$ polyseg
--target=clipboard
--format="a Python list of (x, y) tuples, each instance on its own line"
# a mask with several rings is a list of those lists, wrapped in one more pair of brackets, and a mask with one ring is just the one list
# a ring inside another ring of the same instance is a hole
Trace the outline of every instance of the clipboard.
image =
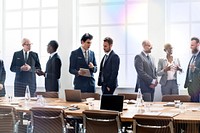
[(85, 72), (85, 74), (83, 75), (80, 76), (91, 77), (92, 77), (92, 76), (89, 69), (81, 68), (80, 69), (80, 70)]

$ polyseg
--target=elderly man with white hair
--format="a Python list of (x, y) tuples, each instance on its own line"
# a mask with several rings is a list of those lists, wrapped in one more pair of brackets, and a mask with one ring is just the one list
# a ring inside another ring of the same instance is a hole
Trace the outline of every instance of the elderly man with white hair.
[(15, 77), (14, 86), (14, 96), (17, 97), (24, 97), (25, 95), (26, 86), (28, 85), (29, 87), (31, 96), (34, 96), (34, 94), (36, 90), (36, 73), (35, 73), (37, 69), (41, 69), (40, 60), (39, 62), (38, 54), (35, 52), (31, 51), (31, 46), (32, 44), (30, 40), (26, 38), (25, 37), (22, 41), (22, 45), (23, 49), (14, 53), (12, 61), (10, 68), (11, 71), (16, 73)]

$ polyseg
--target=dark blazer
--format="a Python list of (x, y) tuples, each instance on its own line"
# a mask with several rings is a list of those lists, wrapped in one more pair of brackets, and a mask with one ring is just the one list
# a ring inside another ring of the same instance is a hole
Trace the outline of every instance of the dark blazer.
[[(94, 52), (90, 50), (89, 51), (89, 57), (88, 62), (92, 62), (94, 66), (95, 67), (91, 69), (86, 62), (82, 51), (81, 48), (79, 48), (71, 52), (70, 58), (70, 62), (69, 71), (70, 73), (75, 75), (73, 84), (75, 89), (79, 89), (83, 92), (94, 92), (95, 90), (95, 81), (93, 73), (97, 72), (97, 66)], [(86, 77), (78, 75), (78, 72), (80, 68), (82, 68), (89, 69), (92, 76), (93, 77)]]
[(140, 54), (135, 56), (135, 63), (134, 61), (135, 68), (137, 72), (137, 77), (136, 90), (136, 92), (138, 88), (141, 88), (142, 93), (152, 93), (152, 89), (153, 91), (155, 90), (149, 87), (150, 86), (153, 79), (156, 79), (156, 70), (155, 63), (154, 65), (151, 55), (150, 57), (152, 61), (152, 64), (150, 64), (146, 55), (142, 52)]
[(36, 75), (35, 73), (36, 69), (40, 69), (41, 71), (41, 66), (39, 61), (38, 54), (34, 52), (30, 51), (29, 54), (27, 62), (27, 64), (31, 66), (31, 70), (27, 71), (21, 71), (20, 67), (24, 65), (25, 63), (23, 52), (23, 50), (22, 50), (14, 53), (12, 61), (10, 68), (11, 71), (16, 73), (15, 77), (14, 86), (14, 93), (16, 97), (24, 97), (25, 95), (26, 84), (27, 85), (29, 85), (29, 89), (30, 89), (31, 96), (34, 96), (34, 94), (36, 90)]
[(3, 86), (3, 88), (4, 89), (0, 90), (0, 97), (1, 97), (5, 96), (6, 92), (5, 94), (5, 87), (4, 83), (6, 78), (6, 72), (4, 67), (4, 63), (3, 60), (0, 60), (0, 84), (4, 85)]
[[(104, 66), (101, 65), (103, 65), (104, 57), (103, 58), (100, 65), (100, 70), (98, 80), (98, 85), (101, 86), (104, 84), (105, 86), (110, 88), (113, 93), (114, 91), (118, 85), (118, 81), (117, 79), (120, 62), (120, 59), (118, 55), (112, 50), (107, 58), (107, 59), (104, 64)], [(103, 77), (104, 81), (102, 83), (101, 79), (103, 73)]]
[(51, 59), (48, 60), (46, 64), (45, 79), (45, 87), (46, 91), (54, 91), (58, 92), (59, 90), (59, 82), (61, 71), (61, 64), (62, 66), (61, 61), (59, 56), (56, 52), (55, 56), (54, 54), (52, 58), (51, 56)]
[(187, 70), (186, 78), (184, 86), (184, 88), (188, 88), (188, 93), (191, 95), (193, 95), (200, 92), (200, 52), (199, 52), (195, 60), (195, 65), (196, 67), (194, 72), (192, 72), (192, 76), (191, 79), (192, 77), (192, 82), (189, 82), (189, 70), (190, 62), (189, 62)]

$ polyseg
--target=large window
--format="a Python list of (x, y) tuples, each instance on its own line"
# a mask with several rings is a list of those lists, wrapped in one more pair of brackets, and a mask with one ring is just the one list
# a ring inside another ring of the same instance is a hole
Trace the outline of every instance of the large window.
[[(46, 51), (48, 42), (53, 39), (58, 40), (58, 1), (56, 0), (4, 0), (4, 8), (3, 12), (4, 14), (3, 35), (3, 49), (2, 53), (5, 64), (7, 74), (6, 83), (7, 86), (14, 86), (14, 74), (9, 70), (13, 55), (14, 52), (22, 49), (21, 41), (24, 37), (30, 39), (33, 44), (31, 50), (37, 52), (39, 56), (41, 65), (43, 70), (45, 70), (46, 62), (49, 56)], [(39, 87), (44, 86), (44, 77), (37, 77), (37, 86)]]
[[(121, 87), (134, 87), (136, 80), (136, 74), (134, 66), (134, 59), (135, 55), (139, 53), (142, 50), (141, 43), (143, 40), (148, 38), (148, 0), (77, 0), (77, 7), (76, 11), (77, 15), (76, 21), (77, 23), (76, 28), (77, 26), (77, 39), (76, 37), (77, 43), (75, 47), (81, 46), (80, 41), (81, 36), (85, 33), (90, 33), (94, 36), (93, 43), (91, 48), (95, 53), (98, 65), (99, 68), (100, 62), (104, 54), (103, 47), (103, 39), (108, 36), (114, 39), (113, 49), (120, 57), (120, 68), (118, 78), (120, 88)], [(95, 79), (97, 79), (98, 74), (95, 74)]]
[(187, 66), (191, 57), (190, 40), (193, 36), (199, 37), (200, 33), (200, 15), (199, 17), (198, 13), (200, 10), (200, 1), (198, 0), (167, 0), (166, 3), (166, 30), (166, 42), (170, 42), (173, 45), (174, 49), (174, 54), (179, 58), (184, 71), (184, 73), (180, 75), (178, 75), (179, 85), (180, 83), (180, 89), (182, 89), (184, 84), (186, 74)]

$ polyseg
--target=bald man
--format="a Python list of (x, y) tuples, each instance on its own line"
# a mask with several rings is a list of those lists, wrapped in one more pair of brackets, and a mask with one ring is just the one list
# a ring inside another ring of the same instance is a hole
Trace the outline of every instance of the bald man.
[(14, 96), (17, 97), (24, 97), (25, 95), (26, 86), (28, 85), (29, 87), (31, 96), (34, 96), (34, 94), (36, 90), (36, 70), (39, 69), (41, 70), (41, 66), (39, 61), (38, 54), (32, 51), (29, 50), (31, 50), (31, 46), (32, 44), (29, 39), (25, 38), (22, 41), (22, 45), (23, 49), (14, 53), (12, 61), (10, 68), (11, 71), (16, 73), (15, 77), (14, 86)]
[(156, 87), (158, 83), (156, 73), (156, 69), (155, 65), (153, 61), (153, 59), (150, 54), (151, 52), (152, 47), (151, 43), (147, 40), (144, 40), (142, 43), (143, 51), (139, 54), (135, 56), (135, 60), (134, 62), (135, 68), (137, 72), (137, 81), (135, 90), (137, 91), (139, 87), (140, 88), (143, 95), (144, 101), (153, 101), (154, 97), (155, 87)]

